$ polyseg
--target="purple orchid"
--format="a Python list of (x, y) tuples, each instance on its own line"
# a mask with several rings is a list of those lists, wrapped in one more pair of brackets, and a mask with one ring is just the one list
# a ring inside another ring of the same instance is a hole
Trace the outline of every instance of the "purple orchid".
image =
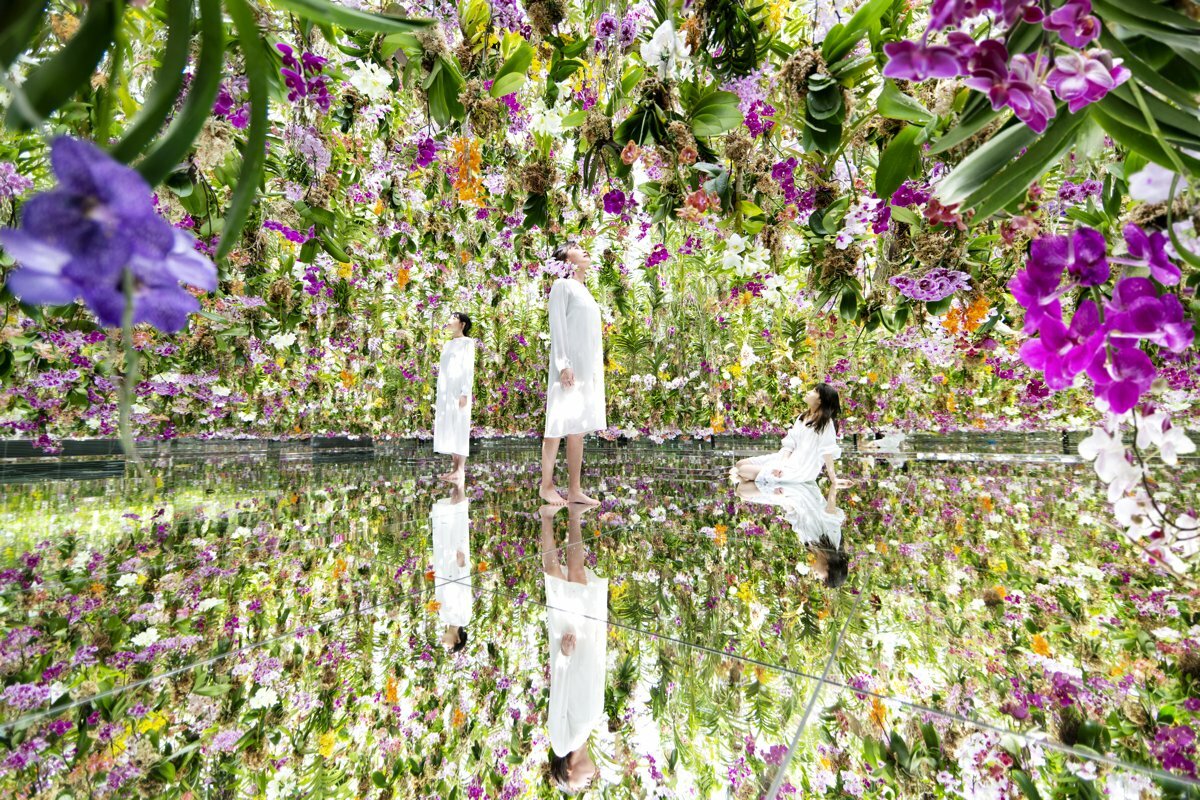
[(1087, 368), (1104, 342), (1105, 332), (1101, 327), (1098, 308), (1093, 301), (1087, 300), (1079, 306), (1068, 329), (1060, 320), (1049, 318), (1044, 320), (1039, 328), (1040, 337), (1025, 342), (1020, 349), (1020, 354), (1025, 364), (1044, 373), (1044, 379), (1047, 386), (1056, 391), (1069, 387), (1076, 375)]
[(1092, 8), (1090, 0), (1070, 0), (1047, 15), (1042, 24), (1046, 30), (1056, 32), (1067, 45), (1077, 48), (1082, 48), (1100, 35), (1100, 24), (1096, 17), (1091, 14)]
[(1024, 329), (1027, 334), (1039, 330), (1047, 320), (1061, 323), (1061, 306), (1058, 300), (1062, 293), (1059, 286), (1063, 272), (1068, 272), (1074, 280), (1072, 285), (1094, 286), (1106, 283), (1111, 273), (1105, 253), (1106, 243), (1103, 235), (1093, 229), (1084, 227), (1077, 230), (1070, 237), (1057, 235), (1042, 236), (1032, 241), (1025, 269), (1018, 273), (1008, 284), (1013, 295), (1026, 310)]
[(884, 51), (888, 58), (883, 70), (883, 75), (890, 78), (915, 81), (923, 81), (929, 78), (949, 78), (957, 76), (960, 70), (959, 51), (954, 48), (943, 45), (931, 45), (906, 40), (884, 44)]
[(1106, 239), (1100, 232), (1087, 227), (1076, 230), (1070, 239), (1069, 256), (1067, 270), (1080, 286), (1097, 286), (1106, 283), (1111, 273), (1106, 256)]
[(1099, 349), (1087, 372), (1095, 384), (1095, 396), (1106, 401), (1114, 414), (1124, 414), (1135, 406), (1142, 394), (1149, 390), (1157, 374), (1155, 367), (1148, 356), (1138, 347), (1114, 347), (1110, 352), (1103, 348)]
[(37, 305), (63, 305), (82, 297), (103, 325), (120, 326), (124, 307), (123, 278), (128, 269), (134, 278), (134, 323), (148, 323), (166, 332), (176, 332), (186, 325), (187, 315), (199, 309), (199, 302), (180, 285), (180, 281), (207, 291), (216, 289), (217, 273), (209, 258), (195, 251), (193, 236), (174, 227), (154, 211), (151, 189), (137, 172), (116, 161), (92, 143), (60, 136), (51, 145), (51, 162), (60, 185), (29, 200), (23, 210), (20, 228), (0, 230), (0, 242), (21, 267), (9, 276), (7, 287), (24, 302)]
[(1136, 346), (1137, 341), (1145, 340), (1176, 353), (1183, 352), (1192, 344), (1194, 336), (1191, 323), (1185, 319), (1183, 305), (1175, 294), (1167, 293), (1160, 296), (1150, 280), (1142, 277), (1123, 277), (1114, 287), (1112, 299), (1106, 305), (1106, 317), (1113, 344), (1117, 346)]
[(1037, 133), (1045, 132), (1049, 119), (1055, 115), (1055, 105), (1050, 91), (1038, 79), (1036, 65), (1024, 54), (1018, 54), (1010, 59), (1006, 48), (1000, 41), (986, 40), (978, 45), (968, 60), (970, 73), (965, 82), (970, 87), (987, 94), (994, 111), (1008, 105), (1015, 115)]
[(603, 203), (605, 212), (614, 215), (620, 214), (624, 211), (626, 204), (626, 198), (623, 192), (618, 189), (612, 189), (603, 196)]
[(1154, 231), (1149, 234), (1139, 226), (1133, 223), (1128, 223), (1123, 230), (1124, 237), (1131, 259), (1149, 268), (1154, 279), (1166, 286), (1176, 285), (1181, 279), (1180, 268), (1169, 259), (1166, 250), (1168, 237), (1160, 231)]
[(1107, 50), (1092, 49), (1085, 53), (1073, 52), (1055, 57), (1054, 67), (1046, 77), (1046, 83), (1060, 99), (1068, 103), (1069, 110), (1073, 113), (1090, 104), (1099, 101), (1113, 89), (1128, 79), (1132, 73), (1118, 61), (1114, 60)]

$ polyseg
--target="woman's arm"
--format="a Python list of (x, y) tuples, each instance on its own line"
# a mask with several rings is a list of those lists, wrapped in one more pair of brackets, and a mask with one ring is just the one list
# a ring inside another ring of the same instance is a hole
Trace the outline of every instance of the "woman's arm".
[[(569, 336), (566, 316), (569, 288), (565, 280), (559, 280), (552, 286), (548, 303), (548, 311), (551, 345), (550, 359), (555, 371), (565, 388), (569, 388), (569, 384), (573, 382), (572, 364), (568, 354), (567, 336)], [(563, 374), (568, 371), (572, 371), (570, 377)]]
[(838, 487), (838, 481), (835, 468), (834, 458), (832, 454), (826, 454), (823, 459), (826, 470), (830, 480), (830, 487), (827, 501), (826, 512), (833, 513), (836, 509), (836, 499)]
[(468, 351), (461, 356), (466, 360), (466, 368), (464, 371), (464, 380), (461, 388), (459, 402), (460, 407), (465, 407), (469, 403), (473, 393), (475, 354), (476, 348), (473, 340), (464, 347)]

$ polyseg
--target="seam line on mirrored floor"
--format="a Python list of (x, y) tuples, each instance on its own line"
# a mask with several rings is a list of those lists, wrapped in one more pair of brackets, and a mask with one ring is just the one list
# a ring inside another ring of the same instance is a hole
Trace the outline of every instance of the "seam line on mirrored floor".
[(856, 597), (855, 602), (843, 623), (822, 674), (813, 688), (803, 715), (791, 742), (785, 759), (780, 765), (772, 784), (767, 793), (766, 800), (775, 800), (785, 778), (789, 766), (812, 713), (826, 684), (826, 679), (835, 662), (850, 623), (855, 617), (865, 592), (860, 592)]

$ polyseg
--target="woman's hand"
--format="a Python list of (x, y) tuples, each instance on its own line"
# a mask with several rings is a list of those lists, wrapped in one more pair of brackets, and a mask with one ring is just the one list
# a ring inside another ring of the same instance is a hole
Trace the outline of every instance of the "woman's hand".
[(575, 381), (575, 376), (573, 371), (570, 367), (561, 370), (559, 380), (560, 384), (566, 389), (573, 388)]
[(783, 471), (781, 468), (777, 468), (772, 470), (772, 474), (776, 477), (783, 477)]
[(469, 402), (467, 396), (460, 396), (458, 404), (459, 408), (463, 409), (467, 407)]
[(574, 651), (576, 644), (576, 637), (575, 633), (571, 632), (563, 635), (560, 645), (560, 650), (563, 656), (571, 656)]

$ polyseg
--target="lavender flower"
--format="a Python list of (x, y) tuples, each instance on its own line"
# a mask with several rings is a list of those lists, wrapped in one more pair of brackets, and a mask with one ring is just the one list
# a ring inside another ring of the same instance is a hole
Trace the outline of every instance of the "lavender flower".
[(0, 199), (15, 199), (34, 186), (33, 181), (19, 174), (14, 164), (10, 162), (0, 162)]
[(925, 302), (937, 302), (958, 292), (969, 288), (969, 274), (959, 271), (939, 267), (931, 270), (919, 278), (906, 275), (895, 276), (888, 282), (903, 295), (912, 299)]
[(154, 212), (151, 191), (140, 175), (90, 143), (61, 136), (51, 144), (51, 161), (60, 185), (31, 199), (24, 207), (21, 228), (0, 230), (0, 243), (22, 266), (8, 278), (8, 287), (24, 302), (40, 305), (63, 305), (82, 297), (103, 325), (120, 326), (124, 307), (123, 279), (127, 269), (134, 279), (134, 323), (148, 323), (168, 333), (181, 330), (189, 314), (199, 309), (199, 301), (180, 286), (180, 281), (208, 291), (216, 289), (216, 270), (210, 260), (196, 251), (192, 235), (176, 228)]

